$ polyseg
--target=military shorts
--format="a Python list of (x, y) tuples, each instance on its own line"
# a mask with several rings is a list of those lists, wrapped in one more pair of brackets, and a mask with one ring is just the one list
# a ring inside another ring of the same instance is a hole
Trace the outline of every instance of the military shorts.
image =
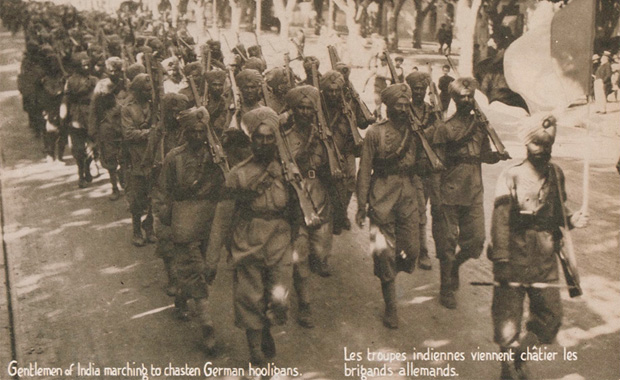
[(183, 243), (184, 244), (174, 243), (175, 266), (178, 278), (178, 295), (186, 299), (206, 298), (208, 294), (205, 272), (206, 268), (205, 261), (206, 241), (197, 241), (199, 242)]
[(126, 192), (126, 198), (129, 204), (129, 208), (132, 215), (143, 215), (148, 209), (150, 205), (150, 196), (151, 182), (149, 178), (145, 176), (130, 175)]
[(454, 259), (457, 245), (461, 248), (461, 254), (469, 258), (478, 258), (481, 254), (484, 247), (485, 236), (485, 224), (483, 203), (468, 206), (454, 205), (441, 205), (433, 215), (438, 217), (437, 224), (433, 229), (433, 237), (435, 241), (437, 250), (437, 258), (440, 260), (448, 259), (449, 260)]
[(333, 227), (332, 222), (328, 222), (315, 229), (311, 229), (304, 226), (300, 227), (296, 240), (295, 238), (293, 259), (296, 268), (299, 274), (302, 278), (307, 278), (310, 274), (311, 270), (322, 264), (326, 264), (331, 253), (333, 238)]
[(100, 146), (101, 152), (101, 162), (103, 167), (108, 170), (116, 170), (120, 164), (122, 152), (121, 149), (121, 141), (116, 141), (112, 140), (110, 141), (102, 141)]

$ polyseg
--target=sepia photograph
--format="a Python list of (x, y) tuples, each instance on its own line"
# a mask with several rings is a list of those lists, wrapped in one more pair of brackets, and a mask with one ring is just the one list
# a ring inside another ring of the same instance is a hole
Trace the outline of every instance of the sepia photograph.
[(620, 380), (620, 0), (0, 0), (0, 380), (50, 379), (393, 380), (425, 379), (500, 380)]

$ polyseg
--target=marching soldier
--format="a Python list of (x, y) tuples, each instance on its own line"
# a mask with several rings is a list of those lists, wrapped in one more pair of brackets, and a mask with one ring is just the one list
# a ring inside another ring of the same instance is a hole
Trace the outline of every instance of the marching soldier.
[[(130, 92), (121, 109), (121, 124), (124, 143), (128, 153), (128, 183), (127, 196), (132, 217), (132, 223), (133, 231), (132, 244), (138, 247), (142, 247), (147, 243), (155, 243), (156, 239), (153, 228), (153, 218), (149, 195), (151, 187), (150, 170), (142, 165), (147, 146), (152, 121), (151, 114), (152, 110), (150, 105), (152, 87), (151, 80), (147, 74), (138, 74), (132, 81), (129, 88)], [(146, 231), (146, 241), (143, 235), (142, 228)], [(146, 212), (146, 217), (143, 223), (141, 218)]]
[(41, 81), (43, 92), (39, 94), (41, 105), (43, 109), (43, 116), (45, 120), (44, 148), (48, 161), (61, 160), (63, 155), (66, 143), (66, 136), (61, 133), (63, 127), (59, 113), (60, 105), (62, 101), (65, 79), (56, 59), (52, 48), (48, 45), (43, 45), (42, 50), (47, 52), (47, 71)]
[[(483, 203), (483, 189), (481, 163), (493, 164), (510, 157), (491, 151), (489, 138), (474, 111), (474, 92), (476, 88), (476, 81), (472, 78), (460, 78), (450, 84), (450, 93), (457, 107), (456, 113), (449, 119), (439, 125), (434, 135), (433, 142), (437, 149), (437, 153), (447, 169), (438, 175), (440, 199), (438, 203), (440, 216), (437, 236), (434, 235), (440, 266), (440, 302), (445, 308), (454, 309), (457, 305), (455, 293), (459, 286), (459, 268), (463, 263), (472, 258), (477, 259), (482, 252), (485, 238), (485, 225)], [(455, 251), (458, 244), (460, 251)]]
[(419, 229), (418, 192), (414, 178), (415, 162), (418, 149), (408, 126), (409, 120), (407, 109), (411, 101), (411, 90), (407, 84), (395, 84), (387, 87), (381, 94), (382, 101), (386, 105), (388, 118), (370, 127), (365, 136), (357, 179), (357, 189), (358, 209), (355, 221), (362, 228), (368, 215), (370, 221), (370, 227), (372, 254), (374, 265), (374, 274), (380, 279), (385, 306), (383, 324), (390, 329), (398, 329), (395, 280), (399, 271), (413, 272), (419, 251)]
[[(558, 283), (557, 252), (562, 249), (562, 233), (559, 227), (584, 228), (588, 221), (587, 214), (580, 211), (570, 215), (565, 207), (566, 194), (564, 174), (560, 167), (550, 161), (556, 130), (555, 117), (549, 116), (534, 121), (519, 131), (527, 150), (527, 158), (520, 163), (507, 168), (498, 179), (492, 219), (492, 245), (488, 251), (488, 257), (493, 263), (494, 278), (498, 285), (494, 287), (492, 310), (495, 342), (499, 345), (502, 352), (515, 352), (515, 361), (502, 361), (500, 379), (505, 380), (530, 379), (525, 361), (521, 359), (521, 354), (535, 345), (552, 343), (561, 326), (562, 312), (560, 289), (552, 286)], [(524, 297), (529, 297), (529, 319), (526, 325), (527, 333), (521, 334)], [(537, 283), (538, 287), (530, 286)]]
[(60, 116), (62, 120), (67, 120), (69, 125), (69, 134), (71, 138), (71, 146), (72, 154), (76, 161), (78, 168), (79, 180), (78, 184), (80, 188), (86, 187), (88, 183), (92, 182), (92, 176), (90, 172), (90, 164), (93, 158), (87, 152), (88, 133), (89, 129), (88, 122), (90, 106), (90, 100), (97, 82), (97, 78), (89, 74), (90, 66), (90, 60), (86, 52), (79, 52), (72, 55), (72, 60), (75, 70), (73, 74), (69, 77), (65, 86), (65, 97), (60, 109)]
[[(430, 162), (425, 155), (423, 150), (420, 149), (416, 158), (416, 174), (414, 178), (418, 192), (418, 200), (419, 222), (420, 251), (418, 265), (421, 269), (428, 270), (432, 269), (432, 265), (428, 252), (426, 228), (427, 223), (426, 208), (429, 197), (431, 198), (431, 204), (436, 203), (437, 194), (433, 193), (432, 179)], [(432, 139), (436, 126), (434, 125), (437, 121), (432, 106), (424, 101), (426, 91), (431, 79), (428, 74), (417, 71), (411, 73), (405, 78), (412, 91), (412, 113), (418, 126), (424, 130), (425, 135)], [(438, 216), (433, 214), (433, 227), (438, 221)], [(431, 213), (435, 212), (432, 208)]]
[(286, 94), (287, 104), (292, 111), (290, 115), (284, 114), (281, 118), (281, 126), (284, 130), (286, 141), (301, 172), (307, 183), (311, 198), (318, 211), (320, 222), (318, 227), (310, 229), (305, 226), (301, 226), (295, 240), (294, 247), (297, 255), (293, 273), (294, 287), (298, 297), (299, 308), (297, 321), (303, 327), (310, 328), (314, 327), (310, 305), (308, 282), (311, 269), (324, 278), (331, 275), (328, 260), (331, 253), (333, 238), (332, 232), (333, 228), (332, 207), (327, 186), (331, 175), (326, 150), (318, 134), (316, 123), (316, 115), (320, 99), (319, 90), (312, 86), (304, 85), (292, 89)]
[(207, 102), (206, 107), (210, 115), (210, 124), (212, 129), (218, 138), (222, 138), (225, 129), (227, 128), (229, 120), (228, 109), (228, 104), (227, 100), (224, 96), (224, 88), (226, 81), (226, 72), (221, 70), (213, 70), (208, 72), (205, 74), (207, 85)]
[(186, 86), (177, 92), (186, 96), (189, 100), (192, 106), (196, 106), (200, 99), (194, 99), (194, 94), (190, 84), (190, 77), (196, 86), (196, 91), (200, 97), (203, 97), (205, 89), (203, 66), (200, 62), (190, 62), (183, 68), (184, 74), (187, 79), (188, 80), (184, 82)]
[(283, 113), (286, 109), (286, 105), (285, 94), (291, 89), (291, 85), (289, 82), (289, 75), (287, 70), (282, 67), (277, 67), (270, 70), (266, 73), (265, 78), (268, 88), (268, 93), (263, 95), (268, 98), (266, 101), (270, 108), (271, 108), (279, 114)]
[(187, 143), (170, 151), (165, 158), (154, 203), (158, 217), (163, 224), (170, 227), (172, 240), (174, 244), (175, 265), (178, 276), (178, 288), (175, 300), (175, 305), (179, 318), (188, 319), (187, 301), (193, 298), (200, 319), (203, 348), (211, 355), (215, 348), (215, 340), (214, 329), (207, 300), (208, 293), (207, 288), (210, 277), (205, 264), (205, 252), (218, 198), (224, 184), (224, 174), (219, 166), (215, 164), (207, 146), (207, 128), (209, 116), (205, 108), (201, 107), (182, 111), (179, 115), (179, 123), (184, 132)]
[[(290, 285), (294, 231), (299, 222), (297, 198), (284, 178), (282, 165), (277, 157), (276, 137), (279, 132), (278, 115), (268, 107), (261, 107), (246, 113), (244, 120), (251, 138), (252, 155), (232, 169), (226, 180), (225, 192), (234, 198), (218, 203), (207, 254), (207, 273), (215, 273), (223, 245), (228, 245), (229, 257), (234, 268), (233, 289), (235, 320), (236, 326), (245, 330), (252, 364), (259, 366), (266, 364), (266, 360), (275, 357), (276, 347), (270, 331), (271, 326), (286, 323), (288, 307), (287, 296)], [(229, 241), (223, 240), (226, 236), (230, 237)]]

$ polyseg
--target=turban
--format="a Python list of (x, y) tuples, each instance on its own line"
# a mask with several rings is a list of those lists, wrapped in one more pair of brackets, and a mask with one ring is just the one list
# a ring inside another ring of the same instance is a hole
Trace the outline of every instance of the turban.
[(402, 62), (400, 63), (404, 62), (404, 58), (401, 56), (396, 56), (394, 60), (397, 62)]
[(247, 49), (249, 57), (260, 57), (261, 54), (261, 50), (260, 46), (256, 45), (254, 45), (247, 48)]
[(387, 107), (393, 107), (399, 99), (405, 97), (409, 101), (411, 101), (412, 95), (410, 87), (406, 84), (402, 83), (390, 85), (381, 92), (381, 98), (382, 102), (386, 104)]
[(214, 40), (213, 41), (212, 39), (207, 41), (207, 46), (209, 49), (216, 50), (221, 50), (221, 45), (220, 41)]
[(260, 125), (265, 125), (269, 127), (274, 133), (278, 133), (279, 123), (279, 118), (276, 112), (272, 109), (268, 107), (260, 107), (247, 112), (243, 115), (242, 119), (242, 123), (246, 126), (248, 133), (250, 136), (257, 131)]
[(163, 50), (164, 46), (164, 45), (160, 39), (156, 37), (151, 37), (146, 45), (154, 50)]
[(343, 75), (339, 72), (334, 70), (331, 70), (324, 73), (320, 80), (320, 87), (322, 91), (333, 85), (339, 88), (341, 88), (344, 86), (345, 82)]
[(132, 81), (138, 74), (142, 74), (146, 73), (146, 68), (142, 65), (138, 63), (134, 63), (127, 68), (126, 75), (128, 80)]
[(320, 65), (320, 61), (314, 56), (306, 56), (303, 61), (303, 67), (306, 72), (309, 72), (311, 69), (313, 63), (316, 63), (317, 69), (317, 71)]
[(86, 60), (90, 61), (90, 59), (87, 53), (83, 51), (82, 52), (78, 52), (73, 54), (71, 58), (72, 58), (72, 61), (76, 64), (80, 64), (81, 66), (82, 61)]
[(551, 114), (545, 113), (543, 114), (533, 115), (529, 118), (525, 125), (520, 128), (518, 132), (518, 136), (523, 142), (526, 145), (532, 142), (548, 142), (553, 143), (555, 139), (557, 119)]
[(192, 107), (192, 108), (182, 111), (177, 118), (182, 128), (187, 128), (198, 129), (207, 128), (210, 117), (208, 112), (205, 107)]
[(350, 75), (351, 67), (343, 62), (339, 62), (335, 64), (335, 69), (343, 75), (343, 76), (348, 77), (349, 73)]
[(151, 82), (150, 77), (146, 74), (142, 73), (144, 74), (139, 74), (134, 77), (130, 84), (130, 90), (135, 91), (144, 91), (145, 89), (146, 83), (150, 83)]
[(412, 88), (421, 85), (425, 87), (429, 85), (431, 80), (430, 76), (426, 73), (418, 71), (415, 71), (406, 76), (406, 80), (407, 84)]
[(302, 85), (294, 88), (288, 91), (285, 98), (287, 103), (291, 108), (297, 106), (301, 101), (305, 99), (309, 99), (316, 109), (319, 100), (319, 91), (315, 87), (308, 85)]
[(212, 70), (205, 73), (207, 83), (211, 83), (216, 82), (223, 83), (226, 81), (227, 73), (226, 71), (220, 70)]
[(110, 79), (109, 78), (105, 78), (103, 79), (98, 81), (95, 87), (94, 92), (96, 94), (104, 95), (107, 94), (112, 94), (114, 85)]
[(264, 62), (259, 58), (255, 57), (249, 57), (245, 62), (243, 69), (253, 69), (261, 73), (266, 69)]
[(176, 56), (172, 56), (170, 57), (165, 59), (161, 62), (162, 66), (165, 70), (168, 70), (174, 68), (176, 65), (178, 68), (179, 62), (179, 61), (177, 57)]
[(274, 88), (283, 83), (288, 83), (288, 74), (286, 69), (281, 67), (277, 67), (272, 69), (265, 74), (266, 81), (270, 88)]
[(164, 109), (168, 112), (174, 113), (182, 111), (188, 109), (190, 104), (188, 97), (182, 94), (174, 93), (166, 93), (162, 98), (162, 102)]
[(475, 79), (470, 77), (462, 77), (464, 78), (459, 78), (449, 84), (449, 92), (451, 96), (460, 95), (473, 95), (477, 87), (477, 83)]
[(258, 71), (251, 69), (244, 69), (238, 73), (235, 77), (238, 86), (242, 87), (243, 86), (252, 84), (257, 85), (261, 84), (263, 79), (261, 75)]
[(202, 75), (203, 71), (203, 67), (201, 63), (199, 62), (192, 62), (185, 65), (185, 66), (183, 70), (186, 77), (192, 76), (195, 77)]
[(109, 71), (116, 70), (118, 71), (122, 70), (123, 62), (121, 58), (117, 57), (109, 57), (105, 62), (106, 69)]

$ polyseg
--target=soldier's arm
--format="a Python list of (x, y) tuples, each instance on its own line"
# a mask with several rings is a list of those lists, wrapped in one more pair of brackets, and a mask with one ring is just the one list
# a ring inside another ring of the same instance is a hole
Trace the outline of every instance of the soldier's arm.
[[(236, 199), (225, 199), (217, 204), (213, 221), (209, 236), (208, 245), (205, 259), (206, 267), (212, 269), (216, 269), (221, 257), (221, 253), (225, 246), (226, 242), (231, 236), (230, 232), (233, 227), (233, 217), (236, 207)], [(235, 169), (229, 173), (227, 178), (224, 192), (238, 189), (238, 178)]]
[(358, 210), (365, 210), (368, 200), (368, 194), (369, 194), (373, 160), (376, 153), (376, 146), (378, 146), (378, 137), (373, 128), (367, 134), (362, 147), (362, 152), (357, 177), (357, 188)]
[(164, 225), (170, 226), (172, 217), (172, 201), (173, 203), (172, 191), (174, 188), (176, 180), (176, 166), (174, 161), (175, 157), (172, 155), (167, 155), (163, 165), (162, 170), (154, 188), (152, 198), (153, 206), (153, 210), (155, 214)]
[(505, 171), (499, 176), (496, 187), (496, 191), (491, 223), (491, 236), (492, 246), (488, 249), (487, 254), (489, 259), (494, 262), (505, 262), (509, 261), (510, 255), (509, 251), (510, 231), (510, 215), (513, 204), (513, 199), (511, 193), (514, 192), (514, 181), (510, 169)]
[(152, 168), (154, 166), (156, 159), (156, 153), (164, 154), (157, 151), (160, 146), (161, 139), (163, 138), (163, 121), (160, 120), (154, 128), (149, 131), (148, 137), (148, 141), (146, 150), (143, 158), (142, 163), (143, 168), (148, 169)]
[(142, 120), (141, 116), (136, 113), (134, 109), (134, 105), (128, 105), (122, 107), (121, 112), (121, 122), (123, 138), (125, 141), (132, 142), (137, 142), (144, 141), (148, 139), (149, 129), (141, 129), (143, 123), (147, 122), (146, 120)]
[(500, 156), (498, 152), (492, 151), (488, 135), (485, 135), (482, 141), (481, 150), (480, 156), (481, 162), (488, 164), (494, 164), (500, 161)]

